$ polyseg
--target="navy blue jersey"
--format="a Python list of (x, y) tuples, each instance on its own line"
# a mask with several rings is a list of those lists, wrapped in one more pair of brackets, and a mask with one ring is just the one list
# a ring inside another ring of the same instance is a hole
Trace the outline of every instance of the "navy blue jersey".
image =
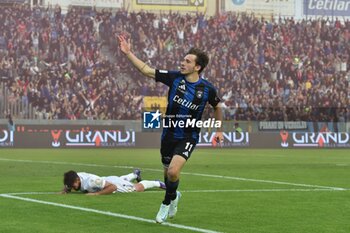
[[(185, 76), (178, 71), (156, 70), (156, 73), (155, 77), (157, 82), (161, 82), (168, 86), (169, 86), (168, 99), (168, 103), (166, 111), (166, 115), (165, 122), (187, 121), (187, 119), (192, 119), (201, 120), (203, 112), (207, 102), (215, 108), (220, 101), (216, 90), (211, 83), (201, 77), (197, 82), (193, 83), (186, 81)], [(200, 128), (194, 127), (182, 127), (172, 125), (171, 127), (163, 127), (162, 139), (166, 137), (177, 139), (192, 138), (198, 141), (198, 139)]]

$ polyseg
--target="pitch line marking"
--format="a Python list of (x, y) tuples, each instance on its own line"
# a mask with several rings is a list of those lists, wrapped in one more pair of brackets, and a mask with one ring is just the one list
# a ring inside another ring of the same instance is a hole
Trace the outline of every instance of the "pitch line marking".
[[(346, 191), (350, 190), (350, 189), (230, 189), (226, 190), (180, 190), (181, 192), (186, 193), (210, 193), (229, 192), (314, 192), (325, 191), (329, 192)], [(163, 191), (146, 191), (146, 193), (154, 193), (161, 192)]]
[[(60, 207), (70, 209), (78, 210), (87, 212), (92, 213), (100, 214), (114, 217), (132, 220), (137, 221), (150, 223), (155, 224), (155, 220), (148, 219), (134, 216), (104, 211), (76, 206), (45, 201), (29, 198), (22, 197), (6, 194), (0, 194), (0, 198), (1, 197), (12, 199), (15, 199), (30, 202), (42, 204), (52, 206)], [(178, 224), (168, 223), (167, 222), (160, 224), (169, 227), (183, 229), (197, 232), (210, 233), (221, 233), (221, 232), (204, 229)]]
[(0, 194), (0, 196), (3, 195), (9, 195), (13, 196), (22, 195), (50, 195), (55, 194), (59, 195), (59, 192), (18, 192), (14, 193), (6, 193)]
[[(226, 189), (222, 190), (181, 190), (181, 192), (186, 193), (209, 193), (230, 192), (320, 192), (324, 191), (329, 192), (346, 191), (350, 191), (350, 189), (298, 189), (230, 189), (224, 190)], [(21, 196), (22, 195), (61, 195), (60, 193), (56, 192), (17, 192), (15, 193), (6, 193), (0, 194), (1, 195)], [(143, 192), (145, 193), (164, 193), (164, 191), (160, 191), (150, 190), (148, 191)], [(119, 193), (116, 195), (123, 195), (123, 193)]]
[(246, 181), (262, 183), (268, 183), (277, 184), (294, 186), (307, 187), (319, 188), (323, 189), (340, 190), (345, 190), (344, 188), (336, 187), (325, 186), (315, 185), (306, 184), (294, 183), (278, 181), (265, 180), (255, 179), (246, 178), (236, 177), (226, 176), (216, 175), (212, 175), (197, 173), (189, 173), (183, 172), (182, 174), (192, 175), (206, 177), (214, 178), (227, 179), (235, 180)]
[(349, 164), (336, 164), (336, 166), (349, 166)]
[[(340, 190), (345, 190), (345, 188), (326, 186), (315, 185), (286, 182), (278, 181), (264, 180), (247, 178), (227, 176), (198, 173), (181, 172), (183, 173), (181, 174), (188, 175), (199, 176), (204, 177), (224, 179), (235, 180), (255, 182), (262, 183), (270, 183), (275, 184), (295, 186), (315, 188), (325, 189)], [(53, 164), (66, 165), (87, 166), (90, 167), (109, 167), (127, 169), (132, 169), (135, 167), (129, 166), (106, 165), (93, 164), (79, 163), (73, 163), (54, 161), (42, 161), (26, 160), (22, 160), (10, 159), (0, 158), (0, 161), (18, 162), (31, 163)], [(148, 171), (159, 172), (163, 172), (163, 170), (159, 169), (141, 168), (141, 170)]]

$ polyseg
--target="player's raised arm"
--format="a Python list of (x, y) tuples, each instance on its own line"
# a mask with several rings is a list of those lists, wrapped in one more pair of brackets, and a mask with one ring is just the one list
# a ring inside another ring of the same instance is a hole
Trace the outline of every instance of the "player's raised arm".
[[(216, 120), (220, 120), (221, 122), (222, 125), (223, 123), (223, 115), (222, 110), (223, 112), (222, 105), (223, 104), (219, 103), (214, 107), (214, 116)], [(216, 129), (217, 131), (215, 136), (216, 140), (220, 143), (223, 142), (224, 138), (222, 133), (223, 131), (222, 126), (221, 124), (221, 128)]]
[(131, 48), (130, 39), (127, 41), (125, 37), (123, 35), (119, 35), (118, 38), (121, 51), (122, 51), (137, 69), (144, 75), (151, 78), (155, 78), (155, 69), (150, 67), (144, 62), (139, 59), (131, 52)]

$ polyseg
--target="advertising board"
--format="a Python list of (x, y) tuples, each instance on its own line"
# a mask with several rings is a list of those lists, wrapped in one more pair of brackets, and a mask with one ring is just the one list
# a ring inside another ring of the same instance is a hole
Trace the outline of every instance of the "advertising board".
[[(17, 125), (14, 131), (7, 129), (7, 125), (0, 125), (0, 148), (51, 148), (55, 149), (62, 148), (159, 148), (160, 144), (161, 132), (136, 132), (132, 130), (125, 130), (123, 126), (93, 125), (84, 126), (74, 125)], [(261, 131), (256, 133), (227, 131), (223, 133), (224, 141), (220, 143), (216, 142), (215, 137), (215, 132), (201, 132), (199, 137), (198, 148), (216, 148), (220, 147), (227, 148), (305, 148), (350, 148), (350, 133), (346, 132), (323, 132), (289, 131), (283, 130), (279, 132)]]
[(225, 0), (225, 11), (234, 11), (251, 13), (252, 11), (256, 15), (261, 15), (269, 18), (272, 14), (275, 15), (285, 17), (290, 17), (295, 16), (295, 1), (291, 0)]
[(332, 17), (336, 16), (337, 17), (343, 16), (348, 17), (350, 17), (350, 0), (304, 0), (303, 11), (304, 15), (307, 16), (315, 16)]

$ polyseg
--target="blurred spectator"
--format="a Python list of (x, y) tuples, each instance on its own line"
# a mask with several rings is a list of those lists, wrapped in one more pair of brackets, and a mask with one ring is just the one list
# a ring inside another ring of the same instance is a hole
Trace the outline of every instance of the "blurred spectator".
[(13, 120), (11, 114), (7, 114), (7, 116), (6, 116), (8, 119), (8, 130), (14, 132), (15, 130), (15, 125)]
[[(231, 12), (207, 18), (202, 12), (195, 15), (183, 15), (173, 12), (156, 14), (141, 11), (128, 13), (126, 9), (120, 9), (114, 14), (109, 10), (96, 11), (79, 8), (71, 8), (64, 16), (58, 4), (52, 9), (43, 9), (37, 6), (32, 9), (25, 5), (17, 5), (12, 8), (0, 8), (0, 79), (9, 89), (8, 101), (13, 102), (20, 100), (25, 105), (32, 104), (35, 108), (37, 118), (50, 119), (137, 119), (141, 118), (142, 97), (146, 95), (162, 96), (167, 90), (151, 81), (142, 79), (120, 53), (114, 36), (124, 31), (133, 32), (128, 36), (134, 46), (133, 51), (142, 60), (146, 60), (152, 66), (159, 68), (169, 67), (175, 70), (179, 68), (178, 58), (192, 47), (203, 47), (210, 55), (210, 62), (203, 76), (211, 81), (217, 87), (225, 106), (225, 118), (232, 120), (268, 120), (349, 121), (350, 77), (350, 22), (331, 22), (327, 19), (307, 20), (296, 21), (292, 18), (267, 21), (263, 18), (259, 19), (249, 14)], [(158, 60), (159, 55), (165, 59)]]
[(240, 124), (236, 122), (234, 125), (234, 132), (241, 134), (243, 130), (242, 129), (239, 125)]

